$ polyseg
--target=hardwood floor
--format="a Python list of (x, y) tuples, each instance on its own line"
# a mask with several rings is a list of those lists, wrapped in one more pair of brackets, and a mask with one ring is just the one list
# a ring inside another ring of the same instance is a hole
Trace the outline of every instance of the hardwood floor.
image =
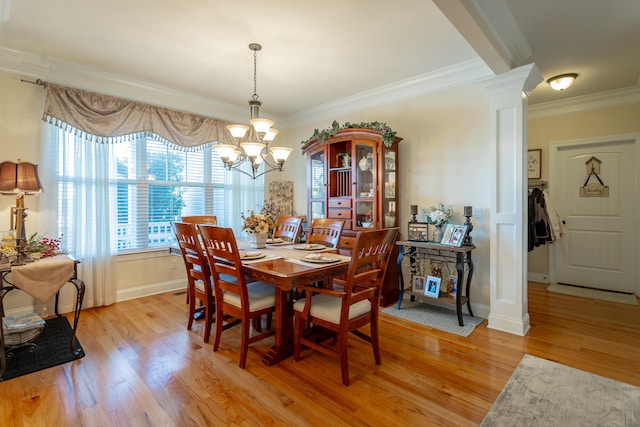
[(80, 318), (79, 339), (87, 355), (81, 360), (0, 383), (0, 426), (160, 426), (251, 425), (333, 426), (426, 425), (474, 426), (480, 423), (524, 354), (527, 353), (640, 387), (640, 307), (547, 293), (543, 284), (529, 283), (529, 305), (532, 327), (527, 336), (521, 337), (488, 329), (485, 321), (467, 339), (381, 314), (380, 331), (383, 365), (375, 366), (370, 346), (353, 337), (350, 341), (350, 387), (342, 387), (338, 361), (316, 352), (304, 351), (302, 361), (286, 360), (273, 367), (263, 365), (260, 359), (272, 342), (272, 338), (250, 347), (246, 370), (238, 369), (239, 329), (227, 331), (222, 338), (220, 351), (214, 354), (211, 345), (202, 343), (202, 323), (198, 322), (192, 331), (186, 331), (187, 307), (184, 294), (165, 294), (118, 303), (109, 307), (84, 310)]

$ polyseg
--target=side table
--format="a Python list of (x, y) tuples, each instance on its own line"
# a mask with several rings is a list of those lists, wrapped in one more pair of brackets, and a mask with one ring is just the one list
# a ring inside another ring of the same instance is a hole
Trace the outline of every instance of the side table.
[[(85, 290), (85, 283), (77, 277), (77, 265), (81, 262), (64, 255), (58, 255), (55, 257), (65, 257), (73, 262), (73, 269), (70, 277), (65, 281), (61, 281), (53, 284), (55, 293), (55, 315), (59, 317), (63, 316), (58, 312), (59, 293), (61, 288), (67, 283), (73, 284), (76, 289), (76, 299), (74, 309), (74, 316), (71, 341), (71, 350), (76, 357), (81, 357), (80, 352), (75, 350), (76, 333)], [(11, 273), (12, 267), (10, 264), (0, 264), (0, 274), (1, 278), (0, 285), (0, 318), (4, 317), (4, 307), (3, 303), (5, 295), (9, 292), (15, 289), (19, 289), (34, 297), (35, 290), (32, 290), (29, 286), (19, 285), (11, 282), (7, 276)], [(4, 331), (0, 326), (0, 382), (6, 369), (6, 357)], [(28, 264), (18, 268), (32, 268), (39, 262), (37, 261), (32, 264)]]
[[(466, 246), (456, 247), (433, 242), (403, 241), (397, 241), (396, 243), (399, 247), (399, 254), (397, 261), (400, 279), (400, 293), (398, 303), (398, 308), (400, 310), (405, 292), (410, 296), (412, 301), (418, 296), (422, 296), (422, 293), (413, 292), (412, 285), (405, 289), (404, 279), (401, 265), (405, 255), (409, 256), (411, 274), (413, 275), (416, 270), (416, 260), (425, 260), (441, 262), (454, 262), (456, 266), (458, 285), (458, 289), (456, 293), (455, 302), (458, 321), (460, 326), (464, 326), (462, 311), (462, 306), (466, 303), (470, 315), (474, 316), (470, 304), (470, 284), (474, 270), (471, 254), (475, 246)], [(442, 302), (453, 303), (453, 299), (446, 297), (439, 297), (437, 300)], [(427, 303), (429, 302), (421, 299), (421, 302)], [(464, 293), (461, 291), (464, 285)], [(465, 280), (465, 271), (466, 273), (466, 283)]]

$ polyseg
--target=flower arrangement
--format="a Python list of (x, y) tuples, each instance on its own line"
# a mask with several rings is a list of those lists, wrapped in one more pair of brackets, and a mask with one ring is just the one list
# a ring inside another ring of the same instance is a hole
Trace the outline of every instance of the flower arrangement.
[(452, 209), (446, 207), (443, 203), (439, 203), (438, 207), (431, 207), (429, 210), (425, 209), (424, 211), (426, 215), (427, 221), (430, 224), (432, 224), (437, 227), (440, 227), (448, 223), (452, 215)]
[[(67, 253), (66, 250), (61, 249), (62, 236), (55, 238), (42, 237), (34, 233), (22, 244), (23, 252), (34, 259), (38, 259)], [(12, 257), (16, 256), (16, 250), (14, 246), (3, 246), (1, 252), (8, 257)]]
[(242, 214), (241, 217), (244, 222), (242, 228), (244, 232), (251, 233), (265, 233), (269, 234), (272, 233), (275, 227), (275, 223), (273, 219), (268, 215), (264, 213), (256, 213), (252, 210), (249, 215)]

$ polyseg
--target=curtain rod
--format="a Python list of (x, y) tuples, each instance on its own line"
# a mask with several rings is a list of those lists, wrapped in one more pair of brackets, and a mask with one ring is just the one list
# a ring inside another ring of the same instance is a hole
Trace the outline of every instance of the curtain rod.
[(23, 82), (37, 85), (42, 86), (46, 89), (48, 85), (48, 82), (46, 82), (40, 79), (38, 79), (34, 82), (35, 81), (32, 81), (21, 79), (21, 82)]

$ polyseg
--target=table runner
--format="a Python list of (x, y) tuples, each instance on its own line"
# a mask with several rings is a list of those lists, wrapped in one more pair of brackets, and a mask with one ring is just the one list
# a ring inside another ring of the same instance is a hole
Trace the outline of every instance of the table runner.
[(74, 262), (68, 255), (58, 255), (56, 256), (43, 258), (37, 261), (21, 266), (12, 266), (11, 270), (12, 284), (37, 299), (42, 303), (46, 303), (64, 284), (72, 278), (74, 271)]

